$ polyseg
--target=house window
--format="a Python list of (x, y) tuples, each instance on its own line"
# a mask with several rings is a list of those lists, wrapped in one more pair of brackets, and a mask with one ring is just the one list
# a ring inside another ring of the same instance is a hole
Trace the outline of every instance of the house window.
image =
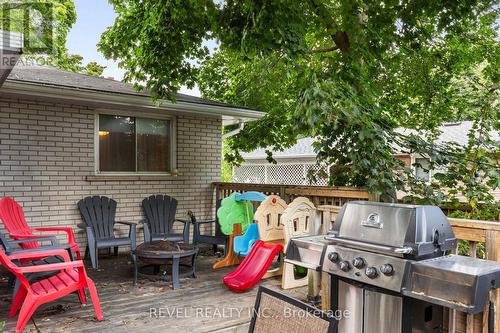
[(430, 164), (429, 159), (425, 158), (416, 158), (415, 161), (416, 166), (415, 167), (415, 171), (416, 177), (424, 181), (430, 181), (430, 171), (429, 173)]
[(167, 173), (171, 171), (172, 167), (172, 125), (171, 120), (165, 119), (156, 119), (116, 115), (100, 114), (98, 120), (98, 140), (99, 172), (144, 173)]

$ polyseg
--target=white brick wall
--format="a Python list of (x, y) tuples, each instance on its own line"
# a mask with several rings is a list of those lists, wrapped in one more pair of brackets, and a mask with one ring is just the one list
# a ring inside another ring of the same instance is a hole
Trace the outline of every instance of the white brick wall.
[[(75, 226), (82, 220), (75, 204), (82, 198), (91, 195), (106, 195), (118, 201), (117, 216), (118, 220), (137, 222), (143, 218), (141, 204), (143, 198), (152, 194), (168, 194), (178, 199), (177, 217), (185, 218), (188, 209), (193, 210), (198, 217), (212, 217), (214, 208), (211, 183), (220, 179), (221, 137), (221, 119), (194, 116), (177, 116), (177, 159), (178, 177), (170, 177), (165, 180), (132, 180), (123, 181), (111, 180), (87, 181), (86, 176), (94, 176), (94, 129), (95, 109), (81, 105), (68, 105), (48, 100), (47, 101), (0, 97), (0, 197), (11, 196), (22, 205), (27, 219), (30, 226), (72, 226), (83, 252), (85, 245), (85, 234)], [(142, 242), (142, 229), (138, 234), (138, 243)], [(125, 234), (127, 229), (121, 229), (120, 233)], [(0, 232), (5, 232), (1, 226)]]

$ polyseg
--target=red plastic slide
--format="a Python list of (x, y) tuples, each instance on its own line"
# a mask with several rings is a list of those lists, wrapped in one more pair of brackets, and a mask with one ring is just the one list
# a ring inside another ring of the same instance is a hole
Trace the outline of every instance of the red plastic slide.
[(232, 290), (236, 292), (242, 292), (256, 285), (264, 275), (273, 261), (276, 255), (278, 255), (283, 249), (282, 245), (262, 242), (264, 241), (260, 240), (255, 243), (250, 252), (239, 266), (232, 272), (224, 277), (223, 280), (224, 284)]

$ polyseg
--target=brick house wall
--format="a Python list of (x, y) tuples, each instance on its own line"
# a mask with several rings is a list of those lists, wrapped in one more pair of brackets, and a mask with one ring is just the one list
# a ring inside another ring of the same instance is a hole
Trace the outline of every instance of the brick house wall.
[[(222, 119), (213, 117), (193, 116), (176, 116), (177, 158), (178, 177), (168, 176), (146, 180), (135, 178), (124, 180), (92, 178), (90, 181), (86, 178), (94, 176), (94, 136), (95, 108), (87, 105), (65, 104), (52, 100), (37, 100), (13, 98), (2, 96), (0, 100), (0, 197), (10, 196), (16, 199), (23, 207), (29, 225), (33, 227), (46, 226), (69, 226), (73, 228), (79, 244), (83, 250), (86, 244), (85, 233), (75, 226), (82, 221), (76, 203), (84, 197), (91, 195), (106, 195), (118, 201), (117, 220), (137, 222), (143, 218), (141, 202), (144, 197), (154, 194), (168, 194), (178, 199), (177, 217), (184, 219), (189, 208), (200, 218), (213, 216), (214, 204), (211, 183), (220, 179), (221, 161), (221, 133)], [(143, 240), (142, 229), (138, 229), (138, 244)], [(125, 227), (118, 232), (125, 235), (129, 228)], [(5, 232), (1, 226), (0, 232)], [(182, 228), (181, 223), (177, 227)]]

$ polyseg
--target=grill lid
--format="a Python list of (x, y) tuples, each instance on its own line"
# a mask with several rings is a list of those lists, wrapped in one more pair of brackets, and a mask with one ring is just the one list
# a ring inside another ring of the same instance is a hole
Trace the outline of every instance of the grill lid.
[(337, 216), (333, 231), (330, 235), (330, 239), (343, 243), (348, 246), (368, 248), (372, 247), (377, 250), (416, 257), (434, 254), (437, 250), (445, 251), (456, 248), (457, 241), (448, 220), (439, 207), (426, 205), (427, 206), (379, 203), (364, 201), (352, 201), (345, 204)]

